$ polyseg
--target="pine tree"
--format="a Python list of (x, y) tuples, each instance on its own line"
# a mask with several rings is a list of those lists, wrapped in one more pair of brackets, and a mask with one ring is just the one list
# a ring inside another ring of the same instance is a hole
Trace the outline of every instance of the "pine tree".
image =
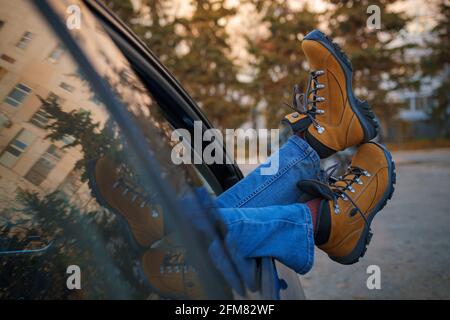
[[(416, 69), (414, 64), (408, 62), (405, 58), (406, 49), (413, 47), (402, 38), (400, 30), (404, 30), (409, 19), (404, 14), (390, 11), (388, 7), (398, 0), (378, 0), (346, 1), (328, 0), (334, 5), (327, 16), (329, 31), (336, 42), (340, 44), (351, 60), (354, 72), (353, 81), (353, 86), (359, 98), (367, 100), (381, 121), (383, 130), (382, 135), (387, 136), (387, 130), (402, 104), (393, 102), (389, 98), (389, 92), (415, 85), (410, 80)], [(381, 30), (371, 29), (366, 26), (368, 17), (367, 8), (371, 5), (377, 5), (381, 10)]]
[(41, 98), (42, 108), (46, 113), (50, 123), (45, 127), (48, 132), (46, 139), (53, 141), (60, 141), (67, 137), (72, 137), (73, 141), (62, 148), (70, 148), (80, 146), (82, 150), (83, 158), (78, 160), (74, 168), (75, 170), (82, 169), (82, 181), (87, 179), (85, 170), (89, 161), (99, 158), (104, 155), (107, 155), (114, 159), (121, 160), (117, 158), (121, 155), (120, 149), (122, 148), (117, 138), (116, 127), (108, 120), (102, 129), (99, 122), (94, 122), (91, 113), (83, 110), (78, 110), (64, 111), (56, 100), (45, 100)]
[(135, 32), (138, 36), (152, 51), (167, 68), (172, 71), (176, 70), (178, 60), (175, 51), (181, 40), (181, 38), (175, 30), (176, 26), (175, 17), (168, 14), (168, 9), (174, 4), (174, 0), (141, 0), (139, 8), (133, 8), (131, 0), (105, 0), (105, 2), (110, 9)]
[[(22, 227), (20, 233), (9, 228), (0, 228), (2, 235), (8, 240), (9, 248), (19, 249), (25, 245), (28, 237), (37, 235), (51, 245), (49, 249), (39, 254), (22, 254), (0, 257), (0, 267), (2, 271), (0, 278), (0, 298), (7, 299), (74, 299), (141, 298), (148, 295), (148, 289), (141, 283), (137, 281), (133, 270), (136, 259), (123, 235), (123, 229), (111, 213), (106, 211), (84, 211), (71, 204), (60, 195), (58, 191), (41, 196), (35, 192), (23, 190), (19, 190), (17, 194), (17, 202), (16, 207), (11, 209), (22, 212)], [(66, 267), (74, 263), (79, 266), (82, 272), (82, 291), (71, 291), (66, 288)]]
[(268, 128), (277, 128), (280, 120), (286, 114), (293, 111), (283, 106), (283, 102), (291, 102), (293, 85), (298, 84), (302, 90), (306, 90), (306, 83), (308, 76), (305, 63), (305, 56), (301, 48), (301, 40), (305, 34), (317, 27), (317, 15), (306, 6), (298, 10), (292, 9), (287, 1), (271, 1), (255, 1), (258, 10), (262, 16), (262, 23), (268, 25), (269, 35), (263, 38), (260, 37), (249, 39), (249, 51), (255, 58), (253, 65), (256, 75), (251, 86), (251, 90), (257, 102), (265, 104), (264, 117)]
[(175, 3), (169, 0), (144, 0), (139, 11), (133, 11), (128, 0), (106, 0), (107, 5), (120, 16), (147, 45), (159, 59), (175, 76), (183, 85), (215, 125), (222, 128), (231, 128), (239, 126), (248, 119), (248, 107), (241, 102), (244, 94), (244, 85), (237, 80), (237, 68), (230, 54), (230, 46), (227, 33), (223, 22), (235, 14), (235, 10), (226, 8), (224, 0), (193, 0), (191, 3), (194, 9), (193, 17), (180, 17), (168, 14), (169, 10)]
[(248, 108), (242, 104), (242, 98), (244, 94), (244, 85), (240, 83), (237, 78), (238, 70), (230, 55), (231, 50), (224, 22), (235, 14), (235, 10), (225, 7), (225, 0), (196, 0), (191, 2), (195, 8), (192, 18), (181, 18), (176, 21), (182, 27), (183, 43), (186, 47), (187, 53), (181, 55), (178, 64), (174, 73), (216, 126), (222, 128), (233, 128), (238, 126), (248, 119)]

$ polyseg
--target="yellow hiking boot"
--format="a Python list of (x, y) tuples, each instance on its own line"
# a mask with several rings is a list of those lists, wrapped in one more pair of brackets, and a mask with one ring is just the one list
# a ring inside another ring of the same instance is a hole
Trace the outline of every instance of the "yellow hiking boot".
[(369, 141), (377, 135), (379, 125), (367, 102), (356, 98), (352, 89), (352, 68), (351, 63), (336, 43), (332, 42), (328, 37), (318, 30), (315, 30), (306, 35), (302, 43), (302, 47), (311, 68), (307, 89), (304, 94), (299, 92), (298, 87), (294, 91), (293, 108), (296, 112), (287, 115), (283, 121), (291, 126), (294, 132), (305, 131), (305, 138), (308, 142), (317, 152), (321, 158), (325, 158), (348, 147)]
[(131, 240), (142, 247), (147, 247), (163, 237), (164, 234), (162, 210), (160, 206), (149, 203), (142, 190), (138, 190), (136, 186), (126, 181), (120, 174), (119, 166), (115, 165), (108, 157), (104, 157), (90, 162), (87, 169), (88, 179), (89, 186), (94, 197), (100, 205), (105, 207), (117, 215), (117, 217), (128, 226), (132, 236)]
[(329, 255), (331, 259), (343, 264), (352, 264), (356, 262), (364, 255), (372, 236), (370, 226), (374, 217), (386, 204), (393, 194), (396, 177), (395, 172), (395, 166), (390, 154), (384, 146), (373, 142), (369, 142), (361, 145), (353, 158), (350, 166), (344, 175), (334, 178), (333, 172), (329, 173), (326, 182), (315, 180), (305, 180), (298, 183), (299, 188), (311, 196), (317, 198), (322, 198), (318, 211), (315, 230), (315, 244)]
[(184, 251), (180, 249), (169, 251), (154, 248), (147, 250), (143, 255), (141, 260), (143, 271), (147, 278), (150, 284), (159, 295), (169, 298), (182, 299), (206, 299), (199, 281), (197, 272), (195, 268), (186, 263), (185, 258)]

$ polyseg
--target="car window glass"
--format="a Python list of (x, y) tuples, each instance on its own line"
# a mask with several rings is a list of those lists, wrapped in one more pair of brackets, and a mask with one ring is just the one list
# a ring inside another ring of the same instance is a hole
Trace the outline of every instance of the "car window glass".
[[(145, 168), (140, 154), (93, 89), (83, 70), (72, 57), (61, 39), (55, 35), (33, 6), (27, 1), (6, 2), (0, 9), (0, 19), (6, 22), (1, 30), (0, 51), (14, 58), (14, 62), (0, 60), (0, 66), (5, 73), (0, 80), (0, 93), (2, 122), (0, 136), (0, 298), (94, 298), (148, 299), (167, 298), (200, 298), (208, 296), (205, 283), (224, 285), (216, 271), (207, 275), (199, 270), (197, 260), (209, 261), (204, 248), (196, 246), (198, 239), (197, 231), (177, 221), (180, 213), (175, 212), (161, 193), (162, 186), (148, 178), (148, 171), (156, 172), (172, 191), (173, 202), (185, 202), (184, 211), (202, 212), (203, 207), (195, 195), (205, 184), (191, 166), (175, 166), (169, 157), (174, 142), (170, 139), (172, 128), (165, 120), (152, 97), (133, 72), (124, 57), (82, 4), (82, 29), (70, 31), (97, 71), (130, 114), (146, 141), (137, 148), (148, 149), (159, 168)], [(51, 3), (64, 18), (71, 1), (55, 1)], [(29, 29), (33, 33), (19, 49), (15, 46)], [(196, 252), (195, 257), (188, 256), (188, 252)]]

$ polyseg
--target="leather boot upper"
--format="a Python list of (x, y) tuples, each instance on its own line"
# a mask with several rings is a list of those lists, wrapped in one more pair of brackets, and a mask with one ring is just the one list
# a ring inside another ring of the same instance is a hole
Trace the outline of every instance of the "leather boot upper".
[(133, 190), (133, 186), (124, 182), (119, 173), (118, 167), (108, 157), (102, 157), (96, 161), (94, 171), (94, 179), (91, 183), (95, 189), (99, 191), (98, 199), (101, 204), (112, 210), (127, 222), (135, 240), (142, 246), (148, 246), (162, 238), (164, 233), (163, 226), (163, 217), (161, 207), (155, 204), (151, 204)]
[(200, 299), (205, 298), (201, 285), (199, 281), (197, 271), (191, 266), (185, 263), (183, 250), (170, 252), (160, 249), (150, 249), (144, 253), (142, 260), (142, 266), (144, 274), (146, 275), (152, 287), (154, 287), (158, 293), (164, 296), (176, 298), (193, 299)]
[(316, 235), (316, 245), (335, 260), (347, 264), (356, 262), (358, 258), (364, 254), (366, 245), (370, 239), (370, 223), (377, 212), (383, 208), (387, 201), (392, 195), (394, 189), (395, 177), (394, 165), (387, 150), (383, 147), (375, 143), (366, 143), (361, 145), (352, 160), (350, 167), (344, 175), (338, 177), (330, 176), (327, 181), (306, 180), (299, 183), (299, 187), (310, 195), (324, 199), (321, 206)]
[(325, 86), (317, 94), (326, 99), (317, 103), (317, 107), (325, 111), (323, 114), (316, 114), (316, 120), (325, 130), (321, 133), (313, 126), (308, 127), (308, 133), (327, 147), (333, 150), (338, 151), (363, 142), (364, 134), (361, 124), (349, 104), (347, 93), (346, 81), (344, 72), (340, 64), (330, 51), (317, 41), (309, 40), (302, 41), (302, 47), (312, 70), (323, 70), (324, 74), (319, 78), (319, 82)]
[(293, 104), (289, 106), (296, 112), (286, 116), (281, 122), (289, 125), (294, 132), (301, 132), (306, 140), (321, 158), (325, 158), (337, 152), (358, 144), (370, 141), (377, 135), (379, 126), (375, 116), (366, 101), (361, 101), (355, 97), (352, 87), (352, 67), (350, 62), (339, 46), (319, 30), (315, 30), (306, 35), (302, 43), (302, 48), (310, 66), (309, 79), (304, 93), (298, 92), (298, 86), (294, 86)]

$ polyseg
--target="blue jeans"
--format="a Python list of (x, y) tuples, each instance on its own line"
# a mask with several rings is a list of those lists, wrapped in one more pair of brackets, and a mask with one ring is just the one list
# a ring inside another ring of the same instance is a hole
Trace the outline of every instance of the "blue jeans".
[[(252, 258), (263, 257), (275, 258), (298, 273), (303, 274), (309, 271), (313, 265), (314, 253), (314, 240), (312, 220), (309, 209), (306, 205), (298, 202), (302, 192), (296, 187), (298, 182), (305, 179), (313, 179), (318, 177), (320, 172), (320, 161), (316, 152), (302, 139), (294, 135), (278, 150), (279, 164), (279, 171), (273, 175), (260, 175), (261, 167), (269, 166), (270, 158), (237, 184), (219, 196), (216, 200), (216, 204), (219, 208), (217, 213), (220, 220), (228, 227), (225, 241), (230, 250), (236, 250), (246, 259), (244, 268), (251, 268)], [(244, 261), (235, 261), (241, 266)]]

